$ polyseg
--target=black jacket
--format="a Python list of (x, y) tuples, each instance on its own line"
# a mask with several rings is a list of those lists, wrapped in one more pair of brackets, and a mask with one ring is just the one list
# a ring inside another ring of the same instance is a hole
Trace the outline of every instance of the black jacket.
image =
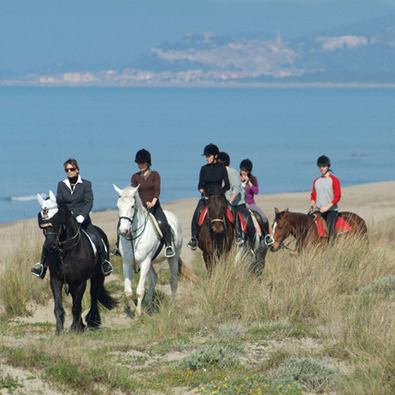
[(91, 182), (82, 178), (78, 175), (78, 180), (72, 192), (71, 187), (69, 180), (67, 178), (64, 180), (58, 183), (57, 194), (57, 200), (58, 204), (65, 204), (69, 208), (75, 218), (81, 214), (85, 219), (84, 223), (87, 222), (91, 222), (89, 214), (93, 206), (93, 195)]
[(217, 162), (213, 164), (207, 164), (201, 168), (200, 172), (199, 179), (198, 189), (204, 189), (209, 191), (209, 194), (218, 194), (223, 193), (230, 188), (230, 185), (227, 172), (226, 167), (222, 165)]

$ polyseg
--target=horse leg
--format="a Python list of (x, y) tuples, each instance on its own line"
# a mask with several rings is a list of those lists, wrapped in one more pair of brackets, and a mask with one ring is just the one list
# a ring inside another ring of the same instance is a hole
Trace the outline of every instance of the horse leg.
[(154, 293), (155, 288), (158, 280), (158, 277), (153, 265), (150, 265), (150, 269), (148, 273), (149, 283), (149, 287), (146, 296), (146, 301), (150, 309), (152, 308), (152, 304)]
[(70, 329), (76, 332), (81, 332), (84, 330), (85, 326), (83, 323), (81, 315), (82, 305), (82, 300), (86, 287), (86, 280), (81, 283), (76, 285), (75, 284), (71, 285), (70, 283), (70, 292), (72, 296), (73, 304), (72, 309), (73, 321)]
[(134, 313), (136, 312), (136, 306), (133, 300), (132, 277), (133, 279), (133, 265), (125, 260), (124, 258), (123, 268), (124, 280), (124, 291), (127, 302), (131, 312)]
[(88, 327), (92, 328), (96, 328), (101, 325), (101, 321), (100, 312), (98, 306), (98, 295), (104, 282), (104, 276), (101, 270), (100, 273), (91, 278), (90, 283), (91, 308), (85, 318)]
[(63, 331), (64, 325), (64, 320), (65, 314), (62, 303), (62, 287), (63, 283), (59, 280), (51, 275), (50, 284), (52, 292), (54, 299), (54, 313), (56, 321), (56, 334), (59, 335)]
[(144, 297), (145, 289), (145, 284), (147, 276), (151, 266), (151, 262), (150, 258), (146, 257), (144, 261), (141, 262), (140, 269), (141, 267), (140, 273), (140, 277), (136, 291), (137, 297), (137, 301), (136, 314), (141, 317), (142, 311), (142, 302)]

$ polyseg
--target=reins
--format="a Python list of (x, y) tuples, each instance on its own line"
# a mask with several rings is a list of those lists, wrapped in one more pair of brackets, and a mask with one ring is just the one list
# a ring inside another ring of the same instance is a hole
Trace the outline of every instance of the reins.
[[(138, 268), (136, 263), (135, 254), (134, 241), (138, 239), (142, 236), (145, 231), (148, 221), (148, 215), (144, 211), (143, 209), (144, 220), (144, 224), (139, 227), (136, 228), (136, 230), (133, 230), (133, 226), (131, 226), (131, 230), (129, 231), (127, 236), (121, 236), (123, 237), (131, 243), (131, 247), (133, 256), (134, 268), (134, 272), (137, 273), (139, 272), (139, 268)], [(130, 222), (131, 225), (133, 225), (136, 217), (138, 209), (136, 208), (132, 218), (131, 218), (124, 216), (120, 216), (118, 221), (117, 230), (118, 236), (119, 234), (119, 230), (120, 222), (123, 218), (124, 219)], [(141, 231), (138, 235), (137, 233), (141, 228)], [(136, 233), (135, 237), (132, 233)]]

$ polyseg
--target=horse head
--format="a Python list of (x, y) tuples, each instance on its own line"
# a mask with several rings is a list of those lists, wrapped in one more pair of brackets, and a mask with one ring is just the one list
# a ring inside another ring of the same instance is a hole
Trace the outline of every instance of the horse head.
[(119, 188), (113, 183), (114, 190), (118, 193), (119, 197), (117, 203), (119, 219), (119, 223), (118, 228), (119, 234), (125, 237), (131, 232), (132, 225), (136, 215), (139, 203), (142, 204), (138, 195), (138, 190), (139, 186), (135, 187), (129, 186), (123, 189), (123, 190)]
[(37, 199), (42, 209), (38, 216), (39, 227), (43, 230), (45, 238), (44, 247), (50, 251), (59, 251), (60, 247), (67, 241), (67, 231), (77, 235), (78, 231), (78, 226), (77, 222), (66, 205), (62, 205), (58, 206), (55, 196), (52, 191), (49, 191), (49, 197), (45, 200), (39, 195), (37, 195)]
[(47, 199), (43, 199), (41, 195), (37, 194), (37, 199), (41, 207), (41, 210), (38, 215), (38, 220), (39, 226), (43, 231), (45, 237), (44, 246), (47, 250), (54, 251), (58, 248), (58, 239), (61, 231), (59, 222), (57, 219), (57, 215), (59, 211), (59, 208), (57, 204), (56, 197), (50, 189), (49, 193), (49, 197)]
[(270, 248), (272, 252), (278, 251), (279, 249), (283, 247), (283, 241), (290, 235), (291, 231), (288, 220), (289, 210), (287, 209), (281, 212), (275, 207), (275, 218), (272, 227), (273, 231), (272, 236), (273, 242)]
[(227, 203), (224, 195), (208, 195), (208, 218), (211, 230), (215, 233), (220, 233), (224, 232), (226, 227), (227, 207)]

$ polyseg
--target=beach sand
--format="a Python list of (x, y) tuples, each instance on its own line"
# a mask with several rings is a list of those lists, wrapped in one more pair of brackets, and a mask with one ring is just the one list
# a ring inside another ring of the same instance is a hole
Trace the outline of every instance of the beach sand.
[[(339, 205), (340, 211), (352, 211), (364, 218), (368, 226), (385, 220), (395, 216), (395, 181), (366, 184), (342, 188), (342, 197)], [(8, 258), (19, 245), (41, 245), (43, 241), (42, 233), (37, 224), (36, 218), (0, 225), (0, 240), (1, 244), (0, 269), (6, 268)], [(271, 223), (274, 217), (274, 208), (276, 207), (280, 210), (288, 209), (293, 211), (306, 213), (309, 207), (310, 191), (301, 193), (290, 193), (267, 195), (257, 195), (256, 200), (257, 204), (264, 210)], [(190, 251), (186, 246), (190, 236), (190, 223), (198, 198), (192, 198), (173, 201), (162, 205), (164, 209), (172, 211), (177, 215), (181, 222), (184, 237), (182, 257), (186, 264), (194, 255), (200, 253)], [(101, 227), (107, 234), (111, 243), (115, 242), (118, 217), (116, 210), (91, 213), (93, 223)], [(37, 203), (37, 213), (40, 207)]]

